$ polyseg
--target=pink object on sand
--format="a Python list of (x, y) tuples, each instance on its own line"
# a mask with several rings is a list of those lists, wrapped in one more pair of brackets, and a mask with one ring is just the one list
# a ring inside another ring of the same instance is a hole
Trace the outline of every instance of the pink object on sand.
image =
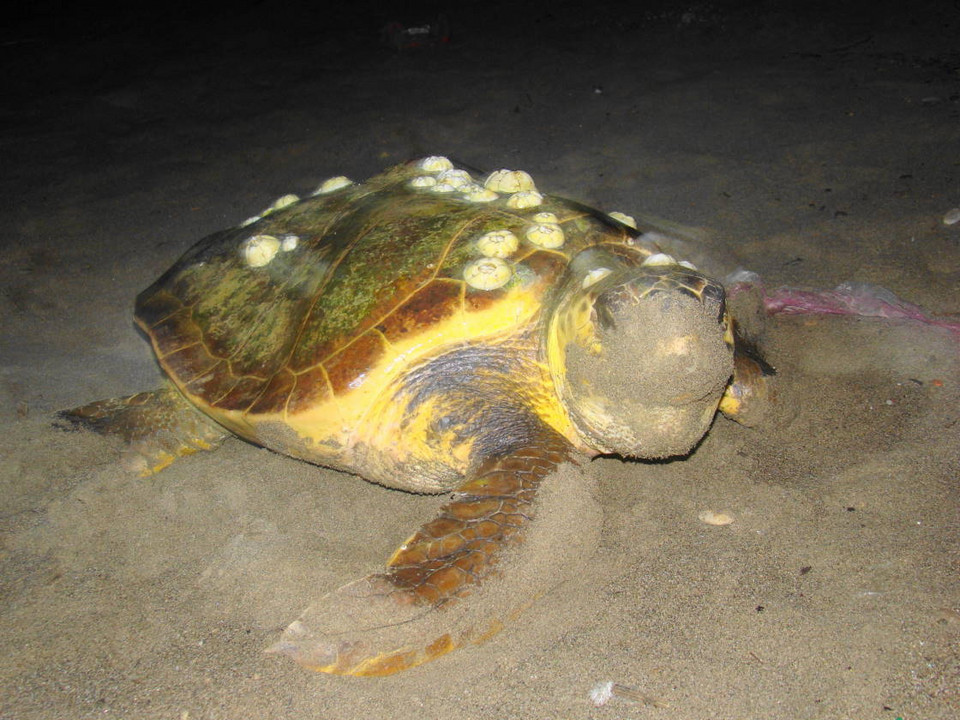
[(763, 296), (764, 307), (770, 314), (816, 314), (849, 315), (907, 320), (948, 329), (954, 333), (960, 335), (960, 322), (931, 317), (920, 307), (900, 299), (892, 292), (884, 288), (866, 283), (846, 282), (829, 291), (814, 291), (783, 287), (768, 291), (761, 284), (739, 283), (731, 290), (732, 294), (758, 286)]

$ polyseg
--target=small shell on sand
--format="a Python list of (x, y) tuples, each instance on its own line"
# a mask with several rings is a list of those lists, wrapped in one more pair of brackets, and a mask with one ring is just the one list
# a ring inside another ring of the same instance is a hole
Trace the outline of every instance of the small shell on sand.
[(594, 707), (600, 707), (606, 704), (615, 697), (628, 701), (658, 708), (668, 708), (669, 705), (657, 699), (646, 695), (634, 688), (608, 681), (596, 684), (588, 695)]
[(698, 519), (705, 524), (717, 526), (724, 526), (732, 524), (734, 522), (734, 518), (730, 515), (725, 513), (718, 513), (711, 510), (704, 510), (698, 514)]
[(943, 218), (943, 223), (946, 225), (953, 225), (960, 222), (960, 208), (953, 208), (946, 212)]

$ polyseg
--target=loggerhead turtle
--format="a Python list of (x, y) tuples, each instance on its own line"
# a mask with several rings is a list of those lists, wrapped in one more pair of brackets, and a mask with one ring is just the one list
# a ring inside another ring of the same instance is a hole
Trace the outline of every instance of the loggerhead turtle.
[[(380, 676), (419, 664), (497, 631), (506, 617), (484, 617), (472, 596), (509, 549), (522, 541), (534, 516), (537, 487), (565, 462), (609, 453), (638, 458), (663, 458), (690, 453), (720, 410), (741, 422), (765, 393), (768, 367), (738, 346), (721, 285), (664, 253), (624, 216), (614, 217), (561, 198), (540, 194), (528, 173), (500, 169), (480, 182), (445, 158), (431, 157), (390, 169), (360, 184), (333, 177), (305, 200), (287, 195), (254, 219), (201, 240), (136, 300), (136, 317), (173, 385), (162, 390), (94, 403), (60, 414), (74, 424), (125, 438), (148, 476), (182, 455), (214, 447), (230, 433), (289, 456), (356, 474), (377, 483), (419, 493), (453, 492), (449, 502), (394, 553), (384, 570), (328, 594), (289, 627), (273, 649), (316, 671)], [(468, 618), (453, 631), (438, 621), (454, 605)], [(509, 616), (529, 605), (533, 597), (515, 597)]]

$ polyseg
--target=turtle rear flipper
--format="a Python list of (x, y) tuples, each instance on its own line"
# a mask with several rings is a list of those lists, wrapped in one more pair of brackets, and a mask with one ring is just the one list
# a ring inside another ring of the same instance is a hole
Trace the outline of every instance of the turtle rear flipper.
[(169, 387), (121, 398), (102, 400), (69, 410), (59, 412), (57, 425), (63, 429), (85, 428), (102, 435), (120, 437), (126, 445), (123, 454), (124, 465), (144, 476), (155, 474), (178, 458), (198, 451), (215, 449), (229, 433), (192, 407), (177, 390)]
[[(362, 676), (388, 675), (427, 662), (463, 645), (485, 641), (563, 578), (554, 566), (569, 562), (595, 547), (600, 525), (598, 508), (576, 466), (566, 464), (571, 448), (561, 437), (546, 433), (535, 442), (484, 462), (441, 509), (437, 517), (424, 525), (395, 552), (384, 572), (370, 575), (324, 596), (286, 629), (280, 641), (267, 652), (287, 655), (308, 669), (335, 674)], [(549, 562), (550, 568), (537, 567), (538, 562)], [(529, 527), (535, 511), (539, 522)]]

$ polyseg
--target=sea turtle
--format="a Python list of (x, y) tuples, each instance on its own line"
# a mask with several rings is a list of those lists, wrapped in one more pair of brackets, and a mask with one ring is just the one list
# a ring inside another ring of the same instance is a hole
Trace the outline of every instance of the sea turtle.
[[(555, 196), (540, 194), (527, 172), (500, 170), (482, 180), (440, 156), (396, 166), (358, 185), (341, 176), (327, 181), (309, 198), (286, 196), (255, 218), (201, 240), (136, 300), (136, 317), (172, 384), (162, 390), (94, 403), (61, 414), (74, 424), (125, 437), (148, 476), (183, 454), (214, 447), (229, 433), (295, 458), (357, 474), (377, 483), (419, 493), (453, 492), (449, 502), (394, 553), (384, 570), (332, 592), (288, 628), (274, 649), (319, 672), (379, 676), (414, 666), (497, 631), (505, 617), (471, 617), (474, 591), (493, 574), (507, 549), (521, 545), (535, 513), (537, 487), (564, 463), (603, 454), (655, 459), (687, 454), (700, 441), (718, 409), (738, 420), (766, 393), (767, 366), (738, 348), (722, 285), (663, 252), (624, 216), (612, 216)], [(455, 605), (471, 620), (452, 632), (437, 621)], [(534, 599), (516, 596), (510, 616)], [(318, 617), (333, 628), (317, 629)]]

